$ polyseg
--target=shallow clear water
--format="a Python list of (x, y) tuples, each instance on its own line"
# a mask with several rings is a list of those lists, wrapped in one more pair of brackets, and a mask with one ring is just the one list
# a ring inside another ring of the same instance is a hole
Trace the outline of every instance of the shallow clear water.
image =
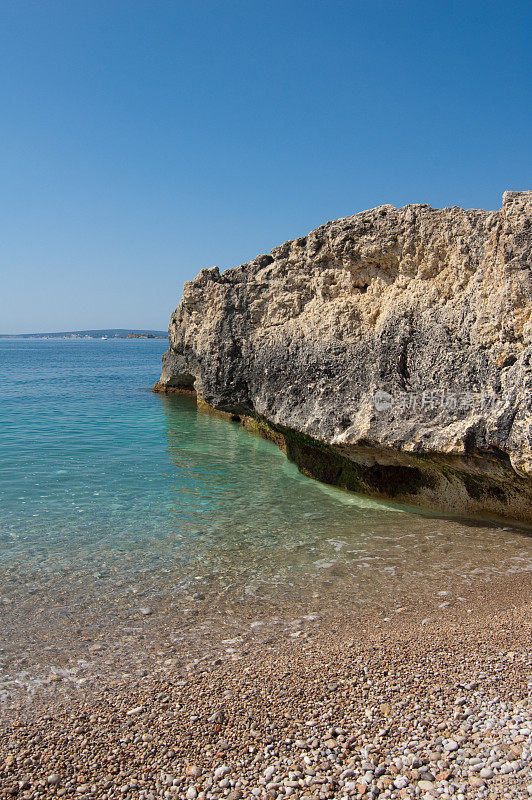
[(224, 635), (292, 625), (298, 616), (313, 620), (330, 608), (371, 606), (384, 616), (413, 601), (460, 602), (461, 594), (476, 581), (532, 570), (532, 541), (520, 531), (429, 516), (375, 502), (325, 486), (302, 476), (274, 445), (197, 408), (190, 398), (155, 395), (149, 390), (160, 374), (160, 357), (167, 343), (159, 340), (55, 341), (0, 341), (0, 608), (3, 639), (0, 666), (0, 698), (8, 701), (14, 692), (48, 686), (51, 672), (60, 673), (69, 685), (79, 686), (100, 670), (119, 675), (131, 674), (156, 661), (171, 666), (207, 642), (215, 649)]

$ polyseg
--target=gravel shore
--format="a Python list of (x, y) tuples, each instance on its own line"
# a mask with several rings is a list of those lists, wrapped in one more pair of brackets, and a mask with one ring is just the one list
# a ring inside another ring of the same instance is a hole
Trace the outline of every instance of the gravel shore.
[(244, 651), (228, 647), (228, 658), (192, 664), (183, 673), (163, 678), (147, 673), (143, 679), (124, 686), (102, 685), (92, 697), (56, 706), (4, 723), (0, 736), (0, 797), (35, 798), (185, 798), (189, 800), (263, 798), (424, 798), (524, 798), (532, 794), (531, 630), (530, 607), (532, 592), (529, 576), (485, 587), (468, 600), (467, 609), (440, 609), (439, 615), (418, 613), (377, 624), (371, 617), (355, 618), (348, 611), (312, 632), (301, 625), (292, 634)]

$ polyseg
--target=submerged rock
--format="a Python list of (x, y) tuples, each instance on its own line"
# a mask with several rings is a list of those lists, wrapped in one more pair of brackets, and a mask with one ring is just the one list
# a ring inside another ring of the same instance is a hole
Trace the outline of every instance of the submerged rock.
[(437, 210), (426, 205), (384, 206), (329, 223), (250, 262), (220, 274), (218, 268), (202, 269), (196, 279), (184, 285), (183, 299), (169, 321), (170, 349), (165, 353), (159, 391), (194, 390), (201, 401), (236, 418), (277, 442), (305, 473), (327, 482), (374, 496), (456, 513), (487, 514), (532, 523), (532, 333), (531, 308), (532, 192), (505, 192), (501, 211), (465, 210), (456, 207)]

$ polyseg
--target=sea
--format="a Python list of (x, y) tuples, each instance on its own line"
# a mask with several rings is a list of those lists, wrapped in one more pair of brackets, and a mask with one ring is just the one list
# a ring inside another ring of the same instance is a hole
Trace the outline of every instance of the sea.
[(257, 638), (274, 646), (276, 637), (307, 636), (341, 610), (353, 619), (372, 614), (378, 627), (424, 605), (441, 614), (466, 603), (474, 587), (532, 571), (532, 539), (523, 530), (507, 525), (460, 520), (375, 501), (322, 484), (302, 475), (274, 444), (197, 407), (192, 397), (156, 395), (150, 390), (158, 378), (165, 340), (49, 340), (0, 340), (0, 708), (6, 710), (47, 697), (93, 691), (104, 683), (141, 679), (143, 675), (195, 670), (221, 659), (245, 659), (246, 647)]

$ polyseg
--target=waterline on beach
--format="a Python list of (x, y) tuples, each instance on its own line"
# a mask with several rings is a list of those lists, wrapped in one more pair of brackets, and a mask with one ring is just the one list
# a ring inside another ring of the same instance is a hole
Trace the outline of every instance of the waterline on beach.
[(522, 531), (425, 515), (347, 493), (304, 477), (273, 444), (200, 410), (190, 397), (152, 395), (150, 391), (164, 344), (160, 341), (52, 342), (2, 342), (1, 356), (6, 376), (1, 388), (0, 439), (3, 525), (0, 534), (0, 589), (3, 636), (0, 688), (5, 703), (15, 694), (47, 684), (51, 670), (63, 670), (74, 687), (104, 669), (108, 675), (136, 674), (146, 668), (146, 643), (171, 642), (175, 653), (160, 645), (160, 662), (186, 660), (184, 652), (199, 652), (254, 625), (270, 632), (288, 630), (294, 619), (331, 613), (336, 609), (368, 609), (381, 619), (401, 608), (425, 603), (438, 608), (460, 603), (472, 586), (532, 570), (532, 542)]

